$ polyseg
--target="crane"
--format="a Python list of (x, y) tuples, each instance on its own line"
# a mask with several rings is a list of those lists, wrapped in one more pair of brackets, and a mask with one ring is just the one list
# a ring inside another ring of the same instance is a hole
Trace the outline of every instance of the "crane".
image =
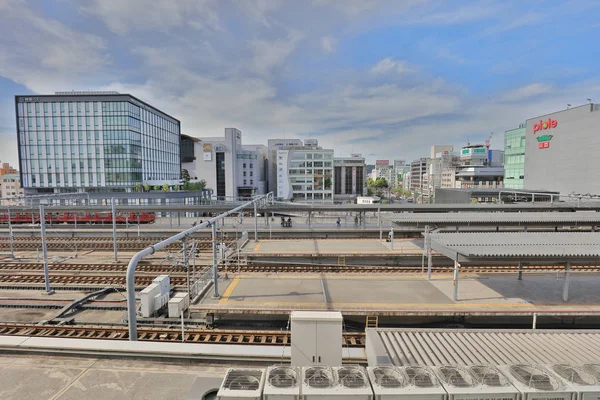
[(489, 151), (490, 147), (490, 142), (494, 134), (494, 132), (491, 132), (488, 139), (485, 142), (485, 146), (487, 151)]

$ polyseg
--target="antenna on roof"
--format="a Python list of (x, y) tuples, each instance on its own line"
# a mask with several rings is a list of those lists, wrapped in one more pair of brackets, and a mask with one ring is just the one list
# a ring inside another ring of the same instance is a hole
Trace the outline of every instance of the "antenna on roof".
[(567, 108), (568, 110), (571, 106), (571, 104), (567, 104)]
[(592, 103), (592, 99), (588, 98), (587, 100), (589, 105), (590, 104)]

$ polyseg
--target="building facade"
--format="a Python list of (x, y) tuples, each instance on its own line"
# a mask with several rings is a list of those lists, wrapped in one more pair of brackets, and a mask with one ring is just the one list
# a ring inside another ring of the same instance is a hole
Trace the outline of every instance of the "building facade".
[(393, 164), (390, 164), (389, 160), (376, 160), (375, 169), (374, 168), (375, 174), (375, 179), (382, 178), (386, 179), (389, 186), (392, 186), (395, 180), (394, 177), (395, 172)]
[(174, 184), (178, 182), (181, 170), (180, 157), (180, 121), (128, 94), (120, 94), (116, 92), (58, 92), (54, 95), (15, 96), (16, 121), (21, 182), (26, 194), (104, 191), (134, 191), (136, 186), (145, 183), (152, 185), (167, 183)]
[(271, 139), (268, 141), (269, 153), (276, 158), (270, 164), (272, 171), (273, 182), (269, 182), (269, 188), (276, 193), (276, 197), (282, 200), (291, 200), (306, 203), (332, 203), (334, 195), (334, 150), (320, 148), (316, 139), (306, 139), (303, 144), (299, 139)]
[(455, 177), (456, 177), (455, 188), (487, 188), (491, 189), (503, 187), (504, 169), (503, 163), (504, 161), (504, 152), (499, 150), (489, 150), (482, 145), (469, 145), (461, 148), (461, 152), (459, 156), (459, 163), (456, 167)]
[(20, 176), (17, 170), (17, 173), (8, 173), (0, 175), (0, 197), (2, 200), (2, 204), (5, 205), (10, 204), (10, 199), (12, 199), (23, 196), (24, 192), (21, 186), (20, 181)]
[(524, 185), (525, 145), (526, 137), (526, 124), (522, 123), (518, 128), (506, 131), (505, 134), (505, 140), (504, 167), (505, 171), (504, 180), (504, 187), (512, 189), (522, 189)]
[(600, 169), (600, 159), (597, 154), (600, 147), (600, 135), (598, 135), (598, 126), (600, 126), (600, 104), (589, 103), (584, 105), (533, 118), (526, 121), (526, 132), (524, 166), (524, 188), (528, 190), (546, 190), (557, 191), (564, 195), (573, 193), (586, 194), (600, 194), (600, 181), (597, 174)]
[(428, 189), (428, 176), (427, 174), (428, 158), (421, 158), (418, 160), (416, 160), (411, 163), (410, 178), (410, 190), (415, 198), (420, 202), (425, 202), (424, 198), (428, 195), (427, 187)]
[(263, 145), (242, 145), (242, 132), (235, 128), (225, 128), (224, 137), (210, 137), (194, 138), (184, 135), (182, 142), (182, 168), (188, 170), (191, 178), (206, 181), (206, 188), (213, 189), (213, 195), (220, 199), (241, 197), (246, 198), (254, 195), (267, 193), (267, 147)]
[(351, 157), (334, 157), (334, 202), (339, 203), (350, 201), (356, 199), (357, 197), (366, 195), (366, 177), (365, 158), (358, 154), (351, 154)]

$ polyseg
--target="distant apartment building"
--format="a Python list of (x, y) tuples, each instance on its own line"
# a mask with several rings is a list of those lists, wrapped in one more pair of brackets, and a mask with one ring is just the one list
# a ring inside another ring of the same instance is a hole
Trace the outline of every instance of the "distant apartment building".
[(399, 160), (397, 159), (393, 161), (393, 167), (394, 171), (393, 175), (393, 179), (391, 183), (394, 188), (403, 188), (405, 176), (410, 170), (410, 165), (407, 164), (405, 160)]
[[(0, 176), (0, 197), (2, 200), (3, 204), (10, 204), (10, 199), (11, 199), (23, 196), (24, 192), (20, 184), (20, 177), (18, 173), (8, 173)], [(9, 200), (9, 202), (6, 201)]]
[(16, 168), (12, 167), (9, 163), (2, 163), (0, 167), (0, 176), (8, 174), (18, 174), (19, 172)]
[(242, 145), (242, 132), (235, 128), (225, 128), (223, 137), (204, 137), (198, 138), (182, 135), (181, 145), (182, 157), (182, 169), (186, 169), (192, 178), (206, 181), (206, 187), (213, 190), (213, 195), (220, 199), (239, 197), (250, 197), (254, 195), (267, 193), (267, 147), (263, 145)]
[(392, 186), (394, 182), (394, 165), (390, 164), (389, 160), (376, 160), (375, 169), (374, 168), (375, 174), (375, 179), (382, 178), (386, 179), (388, 185)]
[(334, 157), (334, 202), (339, 203), (350, 201), (366, 194), (366, 177), (365, 158), (358, 154), (351, 154), (351, 157)]
[(446, 154), (451, 153), (455, 150), (453, 145), (432, 145), (430, 149), (430, 156), (429, 158), (433, 159), (437, 157), (438, 154)]
[(416, 160), (411, 163), (410, 176), (410, 190), (417, 199), (419, 201), (425, 201), (425, 197), (429, 194), (428, 189), (428, 176), (427, 174), (428, 158), (421, 158)]
[(300, 139), (268, 139), (268, 153), (270, 158), (269, 167), (269, 190), (274, 191), (277, 198), (284, 200), (291, 200), (306, 203), (333, 203), (334, 193), (334, 149), (324, 149), (319, 146), (317, 139), (306, 139), (303, 144)]
[(143, 183), (157, 185), (178, 183), (180, 176), (180, 121), (131, 95), (114, 92), (58, 92), (53, 95), (15, 96), (16, 121), (21, 182), (26, 194), (104, 191), (130, 192)]

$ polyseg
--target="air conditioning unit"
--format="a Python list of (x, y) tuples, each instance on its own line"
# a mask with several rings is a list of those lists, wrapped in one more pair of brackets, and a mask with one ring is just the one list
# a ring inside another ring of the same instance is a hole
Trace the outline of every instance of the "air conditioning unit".
[(325, 398), (328, 396), (335, 396), (337, 387), (338, 387), (337, 377), (333, 368), (325, 366), (314, 366), (310, 367), (302, 367), (302, 379), (301, 392), (304, 400), (320, 400)]
[(511, 382), (522, 394), (522, 400), (527, 400), (549, 398), (555, 400), (571, 400), (576, 398), (574, 390), (561, 380), (556, 375), (546, 368), (542, 366), (525, 364), (516, 364), (514, 365), (503, 366), (499, 368)]
[(404, 366), (398, 367), (382, 366), (380, 367), (372, 367), (368, 369), (376, 399), (385, 400), (445, 400), (447, 394), (436, 376), (435, 372), (430, 367), (412, 366)]
[(578, 394), (578, 400), (596, 400), (600, 399), (600, 383), (598, 378), (593, 372), (591, 373), (583, 366), (574, 366), (566, 364), (556, 364), (551, 367), (552, 371), (569, 384)]
[(353, 400), (373, 400), (373, 391), (370, 384), (367, 373), (364, 367), (353, 365), (348, 366), (342, 366), (334, 369), (336, 373), (338, 386), (336, 391), (338, 398)]
[(477, 365), (469, 367), (447, 365), (434, 368), (442, 384), (449, 396), (449, 400), (459, 400), (476, 398), (480, 400), (512, 399), (518, 400), (520, 392), (513, 386), (509, 382), (499, 370), (492, 366), (484, 365)]
[(265, 384), (263, 392), (263, 400), (299, 400), (301, 393), (301, 372), (298, 367), (280, 366), (272, 366), (267, 369)]
[(588, 364), (584, 366), (585, 371), (591, 374), (597, 378), (600, 382), (600, 363), (598, 364)]
[(265, 378), (265, 374), (263, 369), (250, 369), (232, 368), (227, 370), (226, 375), (217, 394), (217, 400), (225, 400), (250, 399), (259, 400), (262, 398), (262, 394)]

